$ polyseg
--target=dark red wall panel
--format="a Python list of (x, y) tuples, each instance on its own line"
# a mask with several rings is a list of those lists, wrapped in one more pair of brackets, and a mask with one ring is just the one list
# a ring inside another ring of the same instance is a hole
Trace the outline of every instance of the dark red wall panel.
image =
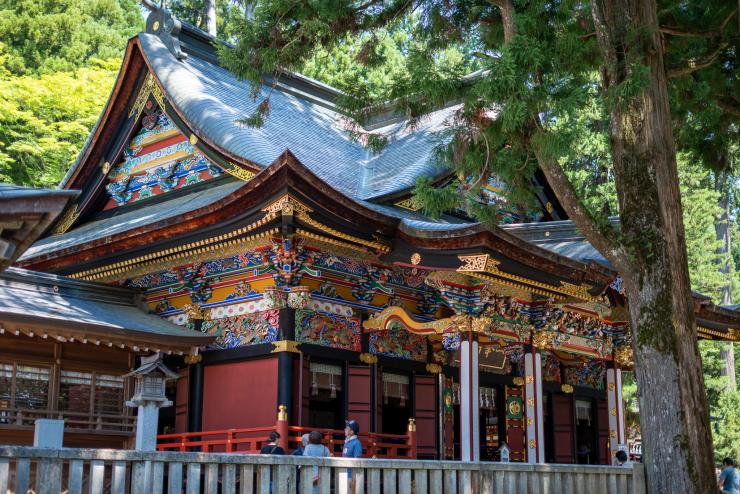
[(361, 431), (371, 431), (371, 393), (372, 385), (370, 368), (364, 365), (360, 366), (348, 365), (348, 383), (347, 404), (348, 416), (357, 421)]
[(206, 366), (204, 370), (203, 405), (202, 427), (203, 431), (268, 426), (275, 425), (277, 414), (277, 393), (278, 361), (277, 357), (263, 359)]
[(417, 437), (418, 455), (422, 455), (426, 457), (436, 456), (437, 452), (437, 395), (436, 376), (425, 376), (417, 375), (415, 378), (415, 388), (414, 392), (415, 400), (415, 406), (414, 415), (416, 420), (417, 430)]
[(572, 395), (560, 395), (552, 394), (553, 404), (553, 415), (554, 445), (555, 463), (575, 463), (575, 443), (574, 439), (575, 431), (573, 400)]
[(187, 432), (188, 422), (188, 412), (189, 380), (189, 367), (180, 370), (179, 375), (180, 375), (176, 385), (175, 408), (175, 433), (182, 433)]
[(600, 399), (597, 403), (598, 444), (598, 452), (599, 464), (608, 465), (611, 463), (611, 455), (609, 447), (609, 417), (608, 404), (606, 399)]

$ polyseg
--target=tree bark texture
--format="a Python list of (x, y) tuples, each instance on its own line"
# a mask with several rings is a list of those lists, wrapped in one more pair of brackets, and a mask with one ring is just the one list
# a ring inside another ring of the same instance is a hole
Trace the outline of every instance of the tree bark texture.
[(214, 37), (217, 36), (216, 17), (216, 0), (206, 0), (206, 22), (207, 32)]
[[(731, 236), (729, 226), (729, 174), (726, 170), (726, 153), (724, 148), (718, 157), (721, 171), (716, 174), (715, 181), (715, 190), (720, 193), (718, 205), (721, 211), (720, 215), (714, 222), (716, 237), (720, 244), (717, 250), (718, 254), (722, 255), (719, 270), (725, 278), (725, 283), (721, 291), (721, 305), (728, 305), (732, 304), (731, 274), (729, 254), (731, 247)], [(724, 363), (721, 375), (728, 377), (727, 388), (731, 391), (737, 391), (737, 386), (735, 369), (734, 346), (733, 342), (726, 342), (721, 350), (721, 355)]]
[[(639, 396), (641, 425), (649, 493), (707, 493), (716, 490), (708, 408), (703, 382), (687, 263), (686, 246), (665, 69), (654, 0), (591, 0), (599, 47), (603, 56), (602, 85), (613, 98), (610, 114), (610, 137), (621, 220), (621, 243), (629, 254), (628, 269), (621, 270), (627, 289)], [(634, 94), (623, 93), (646, 70), (641, 89)]]

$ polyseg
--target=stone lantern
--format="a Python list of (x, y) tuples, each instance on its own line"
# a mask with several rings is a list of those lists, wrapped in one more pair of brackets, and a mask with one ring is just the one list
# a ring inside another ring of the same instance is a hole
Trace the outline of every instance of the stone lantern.
[(134, 395), (126, 404), (131, 407), (138, 407), (136, 439), (135, 449), (143, 451), (154, 451), (156, 447), (159, 408), (171, 406), (172, 402), (167, 399), (165, 393), (166, 381), (175, 379), (179, 376), (163, 364), (160, 353), (156, 353), (150, 356), (141, 357), (141, 366), (123, 377), (133, 377), (135, 381), (135, 388)]

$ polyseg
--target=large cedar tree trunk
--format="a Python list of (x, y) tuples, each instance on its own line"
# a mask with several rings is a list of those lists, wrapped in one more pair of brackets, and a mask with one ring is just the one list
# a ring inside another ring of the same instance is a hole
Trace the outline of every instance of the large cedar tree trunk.
[(610, 136), (621, 219), (622, 242), (629, 257), (615, 260), (624, 277), (628, 296), (640, 409), (641, 427), (649, 489), (650, 493), (707, 493), (716, 490), (708, 409), (703, 383), (687, 264), (685, 237), (665, 71), (655, 3), (651, 0), (591, 0), (599, 45), (605, 62), (602, 78), (603, 89), (613, 92), (625, 88), (624, 82), (635, 79), (640, 69), (648, 69), (644, 89), (634, 96), (626, 96), (611, 107), (610, 116)]

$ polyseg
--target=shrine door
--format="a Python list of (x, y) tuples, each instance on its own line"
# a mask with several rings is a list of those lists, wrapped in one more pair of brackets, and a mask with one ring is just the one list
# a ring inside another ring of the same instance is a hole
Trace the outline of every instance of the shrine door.
[(574, 438), (575, 432), (573, 400), (572, 395), (564, 395), (552, 394), (552, 401), (553, 420), (552, 420), (554, 436), (554, 459), (556, 463), (575, 463), (575, 449)]
[(436, 459), (437, 453), (437, 406), (438, 396), (436, 382), (436, 375), (426, 376), (416, 375), (414, 378), (414, 415), (416, 421), (417, 431), (417, 457), (427, 459)]
[(369, 366), (363, 365), (348, 365), (348, 380), (347, 407), (348, 417), (358, 422), (361, 431), (367, 432), (372, 430), (372, 396), (371, 392), (373, 384), (371, 370)]

